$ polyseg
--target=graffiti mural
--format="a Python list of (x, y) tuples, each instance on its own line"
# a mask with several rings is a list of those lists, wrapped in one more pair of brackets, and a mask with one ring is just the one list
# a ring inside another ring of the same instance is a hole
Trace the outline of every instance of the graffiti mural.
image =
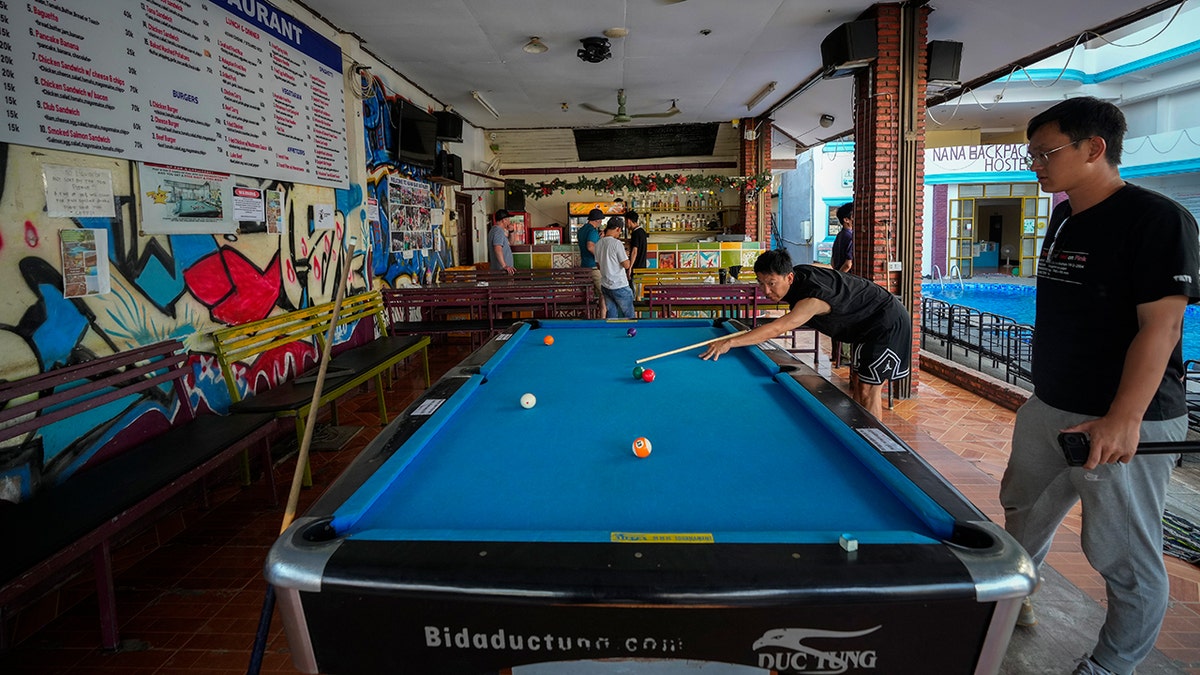
[[(393, 153), (396, 130), (392, 112), (398, 97), (387, 94), (384, 82), (374, 75), (374, 95), (363, 100), (365, 153), (368, 160), (367, 197), (375, 199), (379, 207), (379, 223), (369, 230), (373, 255), (371, 271), (384, 285), (391, 287), (426, 284), (445, 266), (441, 257), (435, 250), (392, 251), (391, 244), (389, 215), (388, 176), (397, 174), (416, 181), (428, 181), (429, 171), (424, 168), (398, 163)], [(441, 184), (431, 183), (431, 208), (445, 208), (445, 196)], [(434, 223), (434, 239), (441, 242), (440, 251), (447, 250), (440, 223)]]
[[(370, 289), (370, 251), (362, 190), (335, 190), (277, 182), (242, 179), (249, 186), (280, 191), (284, 196), (284, 234), (204, 235), (143, 235), (136, 226), (132, 165), (117, 160), (86, 158), (94, 165), (112, 171), (117, 214), (112, 218), (53, 219), (46, 215), (44, 193), (38, 180), (42, 163), (81, 163), (78, 155), (5, 146), (0, 171), (0, 271), (6, 291), (0, 300), (0, 381), (11, 380), (173, 337), (184, 341), (191, 352), (191, 375), (185, 382), (189, 406), (200, 412), (225, 412), (231, 400), (207, 337), (211, 330), (334, 299), (338, 275), (351, 269), (349, 293)], [(44, 477), (49, 482), (64, 480), (76, 471), (104, 458), (105, 449), (120, 434), (152, 433), (167, 427), (181, 411), (172, 390), (164, 389), (97, 407), (86, 419), (74, 419), (48, 427), (42, 434)], [(107, 233), (112, 293), (81, 298), (64, 298), (57, 231), (67, 228), (97, 229)], [(311, 365), (317, 357), (313, 345), (303, 344), (247, 366), (247, 374), (257, 387), (270, 386)], [(315, 229), (312, 214), (314, 205), (333, 203), (338, 210), (335, 229)], [(343, 259), (341, 244), (348, 230), (362, 243), (350, 262)], [(6, 452), (0, 447), (0, 467)]]

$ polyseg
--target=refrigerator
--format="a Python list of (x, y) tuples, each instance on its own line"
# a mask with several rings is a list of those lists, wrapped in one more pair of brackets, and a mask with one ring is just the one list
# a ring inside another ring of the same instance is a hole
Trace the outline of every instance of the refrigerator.
[(567, 237), (565, 243), (578, 243), (575, 231), (587, 223), (587, 216), (594, 207), (604, 212), (606, 218), (611, 215), (622, 215), (625, 211), (625, 203), (612, 201), (591, 201), (589, 202), (568, 202), (568, 210)]
[[(510, 230), (509, 245), (523, 245), (532, 243), (531, 236), (529, 230), (529, 220), (527, 212), (519, 212), (509, 211), (510, 221), (513, 226)], [(492, 213), (492, 226), (495, 226), (495, 217)]]
[(556, 226), (530, 228), (533, 245), (546, 244), (557, 244), (562, 243), (562, 231), (560, 227)]

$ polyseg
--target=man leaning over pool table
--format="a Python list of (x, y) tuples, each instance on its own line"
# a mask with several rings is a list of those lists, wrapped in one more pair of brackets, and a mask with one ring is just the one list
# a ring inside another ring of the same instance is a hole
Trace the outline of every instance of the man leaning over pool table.
[(793, 265), (788, 252), (781, 250), (771, 250), (760, 255), (753, 266), (761, 290), (770, 300), (786, 302), (792, 309), (784, 316), (749, 331), (709, 345), (699, 358), (716, 360), (731, 348), (755, 345), (805, 325), (815, 329), (838, 341), (854, 344), (853, 370), (856, 377), (851, 385), (851, 396), (877, 418), (882, 416), (881, 392), (884, 381), (902, 378), (909, 373), (911, 348), (911, 319), (902, 304), (888, 291), (868, 279), (839, 272), (827, 267), (811, 265)]

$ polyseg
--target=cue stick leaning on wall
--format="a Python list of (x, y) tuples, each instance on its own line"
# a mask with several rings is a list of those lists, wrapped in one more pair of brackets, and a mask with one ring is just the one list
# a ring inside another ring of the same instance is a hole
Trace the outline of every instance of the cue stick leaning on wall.
[[(331, 355), (332, 345), (346, 291), (346, 280), (351, 269), (348, 263), (346, 268), (340, 276), (335, 294), (335, 303), (323, 347), (304, 433), (298, 452), (296, 465), (280, 530), (281, 534), (290, 526), (295, 517), (303, 475), (308, 463), (308, 457), (319, 409), (319, 404)], [(260, 669), (275, 603), (274, 587), (268, 584), (248, 668), (247, 675), (258, 675)], [(352, 236), (345, 261), (352, 262), (358, 239)], [(265, 470), (272, 470), (268, 465)]]
[(723, 336), (717, 337), (673, 350), (636, 360), (635, 363), (639, 364), (672, 355), (731, 338), (749, 332), (749, 329), (745, 329)]

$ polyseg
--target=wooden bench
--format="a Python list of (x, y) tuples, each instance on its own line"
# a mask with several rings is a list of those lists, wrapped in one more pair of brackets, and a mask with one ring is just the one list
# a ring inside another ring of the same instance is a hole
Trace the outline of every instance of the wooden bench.
[[(310, 414), (318, 364), (329, 325), (334, 315), (335, 303), (330, 302), (219, 330), (212, 334), (215, 351), (233, 403), (229, 411), (240, 413), (272, 413), (280, 417), (294, 417), (298, 442), (303, 438), (306, 418)], [(333, 423), (337, 424), (336, 400), (370, 381), (375, 381), (381, 425), (388, 422), (383, 376), (394, 366), (419, 352), (424, 360), (426, 387), (429, 383), (428, 354), (429, 337), (420, 336), (392, 336), (388, 334), (387, 316), (381, 292), (376, 291), (345, 298), (337, 320), (338, 329), (352, 330), (352, 338), (333, 348), (318, 406), (330, 404)], [(288, 355), (298, 341), (311, 341), (317, 353), (307, 369)], [(272, 378), (285, 377), (292, 366), (303, 371), (283, 382), (273, 382)], [(256, 362), (265, 359), (267, 368), (256, 367)]]
[(498, 285), (488, 287), (488, 300), (493, 320), (503, 323), (521, 318), (592, 318), (595, 314), (596, 304), (593, 292), (594, 288), (589, 278), (587, 282), (568, 283), (562, 282)]
[[(0, 558), (0, 621), (18, 610), (17, 601), (53, 581), (89, 552), (95, 572), (103, 649), (116, 649), (119, 641), (110, 544), (116, 535), (206, 476), (217, 467), (257, 444), (263, 452), (264, 474), (275, 496), (268, 441), (277, 428), (271, 414), (221, 416), (194, 413), (184, 379), (193, 373), (182, 343), (170, 340), (0, 384), (0, 442), (19, 443), (0, 451), (0, 456), (25, 456), (25, 499), (17, 503), (0, 500), (0, 541), (6, 542)], [(52, 458), (52, 466), (90, 458), (88, 464), (54, 485), (40, 485), (45, 445), (68, 434), (73, 440)], [(0, 637), (9, 634), (0, 626)], [(71, 429), (83, 423), (90, 427)]]
[(710, 317), (727, 317), (740, 318), (752, 322), (756, 317), (757, 287), (743, 284), (657, 284), (644, 287), (647, 310), (651, 315), (665, 317), (699, 314)]
[(633, 270), (632, 281), (635, 302), (644, 300), (644, 290), (647, 286), (663, 284), (675, 285), (680, 284), (717, 284), (721, 279), (723, 273), (728, 274), (724, 268), (638, 268)]
[(518, 269), (511, 275), (504, 271), (467, 269), (443, 270), (441, 274), (441, 283), (446, 284), (472, 284), (480, 282), (496, 283), (534, 281), (573, 283), (586, 283), (591, 281), (592, 268), (576, 267), (560, 268)]
[(474, 343), (481, 343), (493, 330), (492, 312), (488, 301), (490, 287), (471, 285), (456, 286), (408, 287), (381, 290), (390, 332), (397, 335), (408, 334), (429, 335), (468, 334)]

